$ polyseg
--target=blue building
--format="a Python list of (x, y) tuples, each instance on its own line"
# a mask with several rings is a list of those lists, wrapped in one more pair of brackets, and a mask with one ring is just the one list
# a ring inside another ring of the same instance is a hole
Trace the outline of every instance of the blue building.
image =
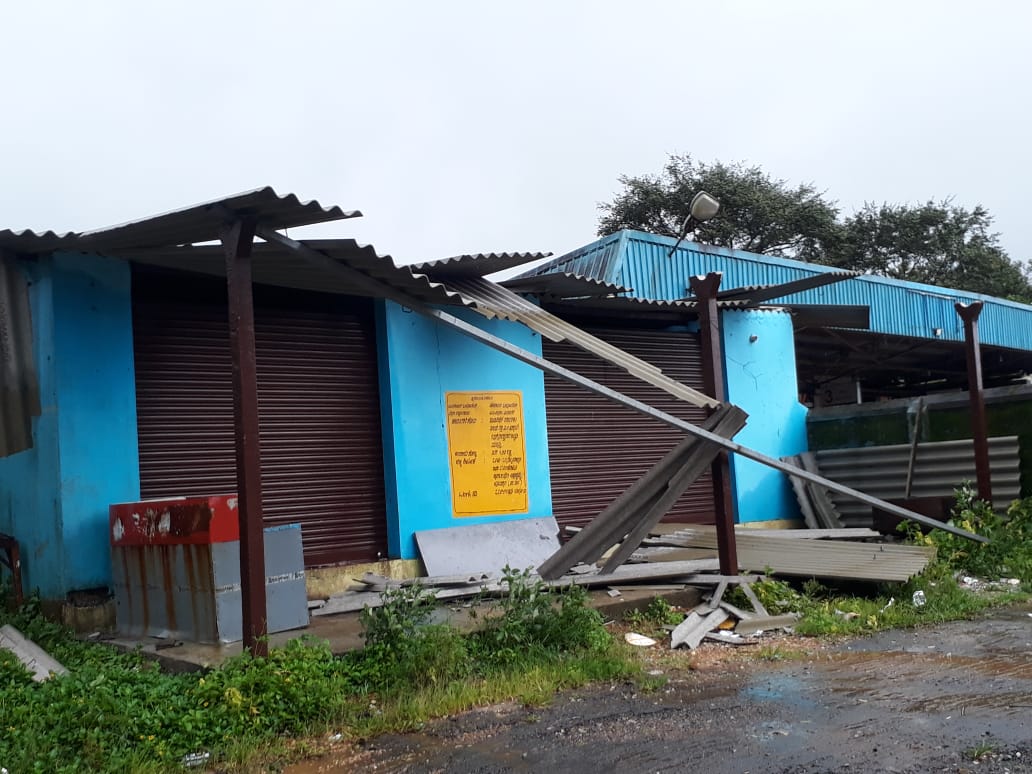
[[(557, 379), (411, 311), (405, 299), (446, 310), (486, 332), (695, 423), (707, 412), (631, 376), (620, 364), (539, 332), (531, 320), (484, 296), (478, 278), (545, 257), (533, 253), (467, 256), (406, 268), (349, 239), (304, 242), (317, 261), (306, 263), (269, 241), (254, 245), (254, 295), (264, 511), (267, 525), (301, 522), (307, 567), (417, 558), (415, 531), (503, 520), (554, 516), (563, 524), (583, 524), (679, 441), (680, 432)], [(69, 234), (0, 231), (0, 347), (4, 369), (0, 438), (0, 530), (19, 539), (27, 584), (49, 599), (111, 583), (107, 509), (111, 503), (236, 491), (233, 390), (223, 248), (202, 244), (217, 238), (227, 212), (252, 217), (271, 230), (355, 215), (262, 190), (107, 229)], [(702, 389), (704, 374), (695, 304), (687, 290), (689, 276), (723, 271), (721, 323), (726, 397), (751, 415), (737, 441), (773, 456), (797, 453), (806, 446), (804, 392), (851, 363), (866, 396), (922, 387), (916, 379), (900, 384), (898, 374), (941, 373), (943, 387), (956, 383), (961, 336), (951, 315), (953, 298), (973, 299), (935, 288), (836, 274), (824, 267), (685, 244), (667, 258), (672, 239), (622, 231), (504, 283), (553, 315), (650, 364), (690, 388)], [(1005, 380), (1029, 369), (1031, 308), (987, 298), (983, 330), (989, 377)], [(784, 476), (749, 461), (733, 460), (733, 495), (739, 521), (776, 523), (799, 517)], [(669, 517), (680, 521), (712, 521), (714, 489), (706, 477), (688, 490)], [(870, 306), (870, 330), (832, 327), (857, 321)], [(888, 362), (857, 365), (857, 350)], [(492, 435), (473, 434), (474, 418)]]

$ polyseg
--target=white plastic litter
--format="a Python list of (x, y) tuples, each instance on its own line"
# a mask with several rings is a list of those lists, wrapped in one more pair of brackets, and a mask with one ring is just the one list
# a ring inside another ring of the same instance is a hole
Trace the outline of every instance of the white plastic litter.
[(192, 768), (199, 767), (208, 762), (211, 756), (209, 752), (199, 752), (185, 755), (181, 762), (186, 767)]
[(925, 594), (923, 590), (918, 590), (913, 593), (912, 599), (912, 603), (914, 607), (920, 607), (924, 606), (926, 602), (926, 598)]
[(629, 632), (625, 634), (624, 638), (627, 643), (634, 646), (643, 647), (650, 647), (657, 644), (656, 640), (640, 634), (632, 632)]

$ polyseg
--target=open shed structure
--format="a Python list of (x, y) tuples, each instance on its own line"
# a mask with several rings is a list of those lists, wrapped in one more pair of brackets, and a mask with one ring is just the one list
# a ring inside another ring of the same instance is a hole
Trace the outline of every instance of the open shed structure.
[[(108, 507), (141, 499), (239, 494), (241, 511), (258, 515), (241, 529), (241, 561), (258, 587), (263, 576), (258, 546), (246, 544), (265, 526), (301, 523), (306, 568), (419, 558), (414, 533), (446, 527), (552, 517), (572, 526), (587, 523), (689, 433), (736, 453), (729, 471), (725, 455), (669, 508), (673, 521), (722, 524), (727, 536), (732, 518), (769, 525), (796, 521), (798, 509), (778, 458), (806, 450), (806, 408), (798, 402), (796, 347), (801, 318), (819, 330), (867, 317), (860, 303), (796, 303), (786, 292), (828, 292), (866, 279), (787, 262), (779, 293), (731, 270), (769, 259), (685, 246), (671, 263), (662, 237), (619, 234), (500, 285), (484, 277), (546, 258), (545, 253), (482, 253), (405, 267), (350, 239), (296, 241), (280, 233), (287, 228), (359, 215), (263, 189), (96, 231), (76, 233), (0, 231), (3, 382), (0, 445), (0, 530), (18, 537), (27, 584), (49, 599), (111, 583)], [(714, 410), (731, 402), (751, 417), (737, 444), (698, 428)], [(714, 275), (699, 283), (691, 277), (724, 271), (721, 296)]]

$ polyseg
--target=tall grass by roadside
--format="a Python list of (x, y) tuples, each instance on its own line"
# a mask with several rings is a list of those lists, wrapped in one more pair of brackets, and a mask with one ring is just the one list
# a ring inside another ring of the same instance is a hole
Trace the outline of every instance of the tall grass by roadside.
[(418, 586), (390, 592), (386, 606), (363, 613), (368, 647), (336, 657), (324, 643), (302, 638), (257, 660), (245, 654), (202, 674), (166, 674), (140, 654), (123, 654), (104, 646), (76, 640), (68, 631), (43, 619), (33, 604), (6, 618), (68, 667), (71, 674), (36, 684), (11, 654), (0, 651), (0, 765), (12, 772), (139, 771), (181, 770), (184, 755), (208, 751), (211, 764), (246, 766), (257, 758), (286, 754), (293, 740), (335, 731), (351, 738), (417, 727), (426, 720), (489, 702), (512, 699), (531, 704), (545, 702), (558, 690), (596, 681), (638, 677), (639, 668), (630, 655), (607, 634), (600, 615), (586, 606), (585, 593), (578, 586), (555, 592), (525, 573), (505, 570), (510, 593), (476, 633), (462, 634), (450, 627), (426, 624), (433, 600)]

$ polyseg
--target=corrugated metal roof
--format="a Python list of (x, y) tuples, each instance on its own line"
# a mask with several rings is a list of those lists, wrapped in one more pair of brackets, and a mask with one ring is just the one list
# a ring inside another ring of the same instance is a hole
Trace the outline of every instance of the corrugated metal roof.
[[(884, 500), (904, 497), (910, 446), (906, 444), (816, 451), (817, 463), (821, 475)], [(973, 440), (919, 443), (914, 467), (912, 497), (951, 496), (958, 485), (976, 479)], [(995, 509), (1002, 510), (1021, 494), (1019, 444), (1017, 436), (989, 438), (990, 467)], [(871, 526), (873, 509), (868, 505), (833, 492), (829, 493), (846, 526)]]
[(524, 265), (531, 262), (549, 257), (553, 253), (547, 252), (508, 252), (502, 253), (467, 254), (412, 265), (414, 271), (434, 276), (455, 278), (480, 277)]
[[(816, 288), (861, 276), (859, 272), (847, 271), (839, 271), (817, 274), (784, 283), (773, 285), (755, 285), (724, 290), (717, 293), (717, 299), (736, 299), (745, 300), (755, 304), (783, 297), (807, 290)], [(690, 286), (686, 292), (690, 293)]]
[[(723, 272), (722, 286), (726, 289), (783, 284), (817, 275), (842, 273), (839, 268), (685, 242), (668, 258), (674, 239), (635, 231), (621, 231), (532, 269), (531, 274), (562, 270), (634, 288), (637, 296), (653, 299), (674, 299), (683, 297), (688, 277), (715, 271)], [(954, 302), (969, 303), (980, 299), (985, 304), (978, 323), (982, 344), (1032, 351), (1032, 306), (970, 292), (862, 274), (849, 280), (777, 298), (780, 304), (835, 304), (871, 307), (871, 332), (893, 335), (963, 342), (963, 326), (954, 309)]]
[[(416, 273), (408, 266), (397, 266), (389, 255), (378, 254), (373, 246), (361, 244), (351, 239), (303, 241), (305, 246), (318, 251), (341, 264), (356, 270), (367, 276), (384, 282), (414, 298), (429, 304), (475, 306), (472, 302), (422, 274)], [(328, 293), (366, 295), (364, 289), (349, 281), (345, 275), (326, 270), (303, 259), (294, 252), (276, 244), (256, 242), (252, 252), (252, 275), (255, 283)], [(220, 244), (203, 246), (114, 251), (114, 255), (134, 262), (218, 276), (225, 276), (225, 256)]]
[(32, 417), (40, 415), (40, 395), (33, 351), (32, 331), (27, 279), (14, 260), (0, 254), (0, 458), (32, 447)]
[(559, 272), (531, 277), (515, 278), (499, 282), (501, 285), (516, 292), (565, 298), (611, 296), (623, 293), (633, 293), (632, 289), (584, 276), (565, 272)]
[(345, 211), (336, 206), (325, 207), (315, 200), (303, 202), (294, 194), (280, 195), (270, 186), (122, 224), (89, 231), (67, 233), (0, 230), (0, 248), (20, 253), (40, 253), (60, 250), (104, 252), (120, 249), (188, 244), (216, 240), (222, 227), (232, 216), (256, 218), (263, 226), (280, 229), (361, 216), (360, 211)]
[[(920, 573), (935, 556), (935, 549), (931, 547), (881, 543), (863, 543), (829, 540), (789, 540), (771, 537), (758, 530), (735, 530), (735, 538), (740, 569), (759, 572), (768, 570), (777, 575), (804, 577), (846, 579), (880, 582), (902, 582)], [(716, 549), (718, 541), (713, 527), (690, 527), (671, 534), (692, 547)]]
[(448, 280), (446, 284), (450, 289), (459, 293), (468, 301), (473, 303), (478, 312), (489, 318), (501, 318), (520, 322), (553, 341), (566, 341), (610, 362), (637, 377), (693, 405), (713, 407), (719, 405), (717, 401), (664, 375), (661, 370), (593, 336), (532, 303), (514, 292), (482, 278)]

